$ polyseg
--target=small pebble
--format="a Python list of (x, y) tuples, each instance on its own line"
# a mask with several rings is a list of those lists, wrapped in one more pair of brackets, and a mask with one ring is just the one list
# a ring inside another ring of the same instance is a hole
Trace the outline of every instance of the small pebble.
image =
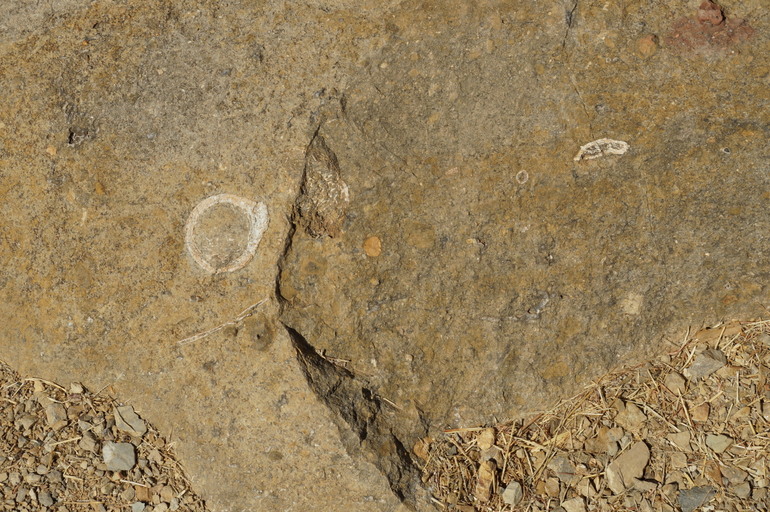
[(733, 491), (736, 496), (742, 499), (748, 498), (751, 494), (751, 485), (747, 482), (743, 482), (733, 488)]
[(646, 59), (652, 56), (657, 52), (658, 46), (658, 36), (650, 34), (640, 38), (637, 42), (637, 53), (642, 59)]
[(133, 444), (127, 443), (122, 443), (106, 442), (103, 447), (102, 451), (103, 455), (103, 459), (109, 471), (127, 471), (133, 468), (136, 462), (136, 458)]
[(520, 502), (523, 497), (523, 492), (522, 487), (520, 483), (516, 481), (511, 481), (506, 487), (502, 495), (503, 501), (507, 504), (516, 506)]
[(382, 244), (380, 238), (375, 236), (371, 236), (364, 241), (363, 248), (366, 255), (370, 257), (376, 257), (380, 255), (382, 251)]
[(38, 496), (38, 501), (41, 505), (45, 507), (49, 507), (53, 505), (54, 501), (50, 493), (46, 491), (41, 491), (39, 495)]
[(722, 454), (733, 443), (733, 439), (731, 437), (724, 435), (707, 434), (706, 439), (706, 445), (717, 453)]
[(710, 486), (701, 486), (686, 490), (680, 491), (678, 499), (682, 512), (692, 512), (706, 503), (716, 494), (716, 490)]

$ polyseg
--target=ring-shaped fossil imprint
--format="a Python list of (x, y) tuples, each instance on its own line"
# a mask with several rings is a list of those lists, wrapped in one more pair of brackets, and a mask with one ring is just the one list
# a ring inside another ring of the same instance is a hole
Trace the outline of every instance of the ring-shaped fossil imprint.
[[(211, 274), (216, 274), (234, 271), (244, 267), (254, 255), (269, 222), (269, 218), (266, 205), (261, 202), (257, 202), (231, 194), (218, 194), (202, 200), (193, 210), (189, 216), (185, 228), (185, 245), (192, 258), (202, 269)], [(209, 209), (220, 204), (230, 204), (242, 212), (247, 217), (249, 224), (248, 240), (246, 246), (239, 256), (231, 261), (225, 266), (215, 267), (204, 257), (194, 238), (194, 230), (201, 216)]]

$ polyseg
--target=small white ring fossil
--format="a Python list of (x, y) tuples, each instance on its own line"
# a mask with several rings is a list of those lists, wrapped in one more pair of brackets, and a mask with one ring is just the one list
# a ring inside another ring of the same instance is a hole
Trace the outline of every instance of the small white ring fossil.
[[(269, 222), (267, 207), (264, 203), (252, 201), (232, 194), (219, 194), (207, 198), (198, 203), (189, 216), (185, 228), (185, 245), (192, 258), (202, 269), (211, 274), (215, 274), (234, 271), (244, 267), (254, 255)], [(215, 267), (208, 262), (194, 241), (194, 229), (203, 213), (212, 207), (219, 204), (229, 204), (242, 211), (249, 220), (249, 230), (248, 241), (242, 253), (228, 264), (222, 267)]]

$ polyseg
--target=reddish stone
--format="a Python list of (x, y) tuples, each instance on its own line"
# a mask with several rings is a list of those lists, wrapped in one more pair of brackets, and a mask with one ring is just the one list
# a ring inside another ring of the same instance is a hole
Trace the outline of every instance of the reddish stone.
[(701, 3), (695, 17), (691, 18), (681, 18), (673, 23), (671, 30), (665, 40), (666, 44), (675, 49), (682, 51), (724, 49), (746, 40), (753, 35), (754, 29), (744, 20), (736, 18), (727, 18), (719, 5), (707, 0)]
[(697, 13), (697, 19), (700, 23), (715, 26), (721, 24), (725, 18), (721, 7), (713, 2), (707, 0), (702, 2)]

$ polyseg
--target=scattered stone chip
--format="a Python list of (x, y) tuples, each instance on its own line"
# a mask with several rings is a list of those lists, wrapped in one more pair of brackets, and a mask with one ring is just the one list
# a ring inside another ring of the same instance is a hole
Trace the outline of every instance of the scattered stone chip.
[(553, 471), (558, 479), (562, 482), (569, 485), (573, 483), (578, 476), (576, 474), (576, 468), (568, 458), (562, 455), (552, 458), (546, 466)]
[(486, 450), (493, 446), (495, 442), (495, 428), (487, 428), (483, 429), (477, 437), (477, 444), (481, 450)]
[(722, 453), (728, 449), (733, 442), (733, 440), (730, 436), (719, 434), (720, 435), (712, 434), (707, 434), (706, 439), (706, 445), (717, 453)]
[(716, 494), (716, 490), (710, 486), (701, 486), (690, 489), (680, 491), (678, 498), (679, 504), (683, 512), (692, 512), (705, 504)]
[(516, 506), (522, 499), (523, 497), (523, 491), (522, 487), (520, 483), (514, 480), (514, 481), (509, 482), (502, 494), (503, 501), (507, 504)]
[(683, 376), (676, 372), (671, 372), (665, 377), (664, 382), (664, 386), (670, 391), (675, 394), (680, 393), (684, 393), (686, 390), (686, 382)]
[(132, 406), (128, 405), (125, 406), (115, 407), (113, 411), (116, 425), (117, 428), (134, 436), (140, 437), (146, 433), (147, 429), (144, 421), (137, 415)]
[(608, 486), (616, 494), (620, 494), (628, 487), (633, 486), (634, 480), (642, 477), (650, 457), (650, 452), (648, 447), (644, 442), (640, 441), (633, 445), (630, 449), (618, 456), (607, 468), (606, 473)]
[(136, 459), (134, 446), (130, 443), (125, 443), (105, 442), (102, 450), (104, 463), (107, 465), (107, 470), (112, 471), (127, 471), (132, 469), (136, 463)]
[(695, 357), (690, 367), (684, 370), (684, 375), (690, 380), (700, 380), (710, 375), (723, 367), (726, 363), (725, 355), (719, 350), (715, 349), (707, 349)]
[(583, 498), (579, 497), (576, 497), (562, 502), (561, 506), (565, 512), (586, 512), (586, 507)]

